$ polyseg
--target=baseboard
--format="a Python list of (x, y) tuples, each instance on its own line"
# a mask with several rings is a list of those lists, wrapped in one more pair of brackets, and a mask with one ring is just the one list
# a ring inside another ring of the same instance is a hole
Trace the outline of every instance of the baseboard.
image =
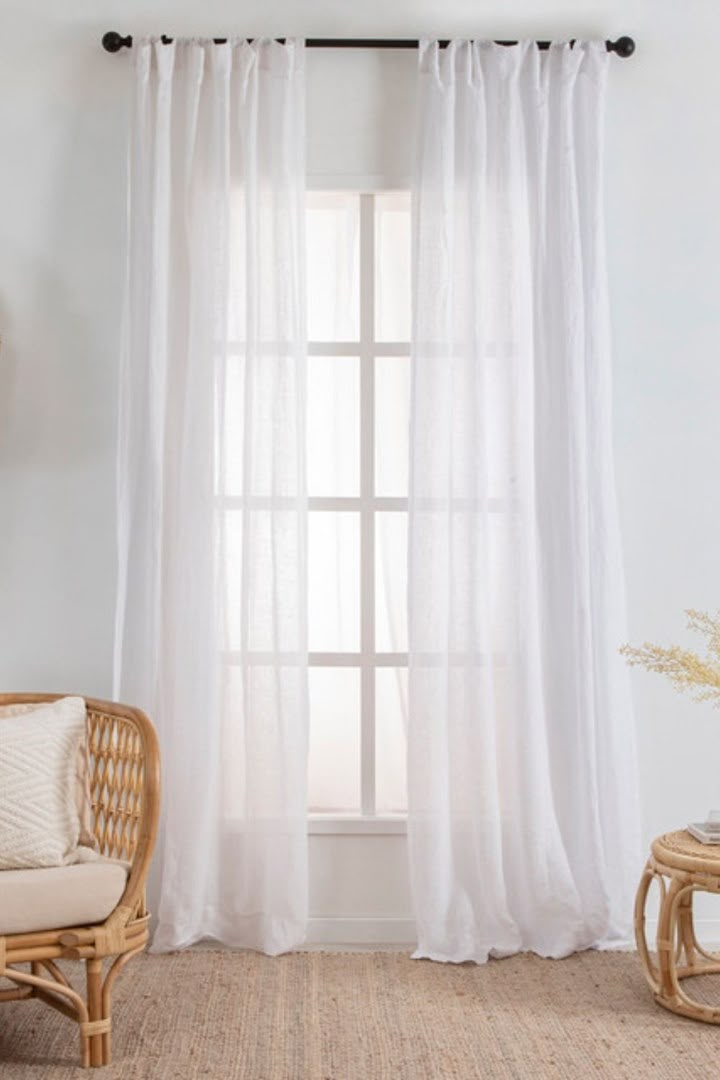
[[(396, 950), (409, 951), (415, 948), (416, 940), (415, 924), (413, 918), (393, 917), (310, 917), (305, 950), (356, 951), (373, 949), (392, 951)], [(696, 935), (700, 944), (711, 951), (720, 951), (720, 918), (695, 918)], [(646, 934), (649, 948), (654, 951), (657, 923), (656, 918), (648, 918), (646, 922)], [(193, 947), (218, 948), (217, 942), (204, 942)]]
[(320, 948), (335, 949), (412, 949), (417, 941), (414, 919), (401, 917), (310, 917), (305, 948), (314, 949)]
[[(414, 947), (416, 940), (414, 919), (399, 917), (328, 917), (312, 917), (309, 921), (306, 948), (346, 949), (350, 948), (409, 949)], [(720, 950), (720, 918), (696, 918), (695, 927), (698, 940), (702, 945), (712, 951)], [(653, 950), (658, 920), (648, 918), (646, 925), (646, 930), (649, 947)]]

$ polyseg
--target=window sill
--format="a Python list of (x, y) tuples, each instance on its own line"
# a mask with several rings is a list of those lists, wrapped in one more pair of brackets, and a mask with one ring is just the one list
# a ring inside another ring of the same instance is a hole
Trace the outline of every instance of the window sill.
[(341, 816), (323, 815), (316, 814), (309, 817), (308, 824), (308, 835), (405, 835), (407, 831), (407, 817), (398, 815), (394, 816), (363, 817), (352, 815)]

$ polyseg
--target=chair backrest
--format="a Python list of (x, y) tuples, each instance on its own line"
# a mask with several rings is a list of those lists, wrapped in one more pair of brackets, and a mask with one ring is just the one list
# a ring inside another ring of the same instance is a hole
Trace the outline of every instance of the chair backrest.
[(93, 815), (93, 830), (102, 854), (132, 863), (137, 848), (143, 816), (145, 784), (145, 747), (141, 728), (134, 718), (113, 713), (106, 708), (93, 707), (88, 701), (88, 752), (89, 786)]
[[(88, 777), (93, 816), (93, 829), (102, 855), (134, 863), (137, 854), (143, 862), (150, 856), (156, 835), (159, 811), (159, 750), (154, 728), (145, 714), (137, 709), (118, 703), (86, 698), (88, 722)], [(64, 695), (52, 694), (0, 694), (0, 705), (19, 703), (39, 703), (53, 701)]]

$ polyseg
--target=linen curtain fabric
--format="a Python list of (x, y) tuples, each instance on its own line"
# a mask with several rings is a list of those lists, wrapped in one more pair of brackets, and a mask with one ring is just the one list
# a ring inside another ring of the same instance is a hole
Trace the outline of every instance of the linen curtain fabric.
[(135, 94), (130, 163), (129, 282), (119, 421), (119, 576), (115, 668), (116, 696), (144, 706), (159, 726), (164, 766), (164, 822), (161, 837), (157, 951), (182, 947), (204, 937), (277, 954), (298, 944), (304, 937), (307, 910), (306, 817), (307, 718), (305, 416), (304, 182), (304, 44), (263, 42), (140, 44), (135, 50)]
[(455, 41), (444, 51), (432, 42), (421, 47), (419, 144), (414, 190), (415, 287), (412, 395), (409, 594), (409, 848), (420, 957), (475, 962), (525, 949), (556, 958), (586, 946), (628, 939), (638, 845), (633, 721), (626, 677), (616, 649), (623, 639), (623, 580), (615, 503), (611, 438), (611, 376), (603, 242), (602, 127), (607, 55), (603, 44), (554, 45), (542, 53), (531, 42), (513, 47)]

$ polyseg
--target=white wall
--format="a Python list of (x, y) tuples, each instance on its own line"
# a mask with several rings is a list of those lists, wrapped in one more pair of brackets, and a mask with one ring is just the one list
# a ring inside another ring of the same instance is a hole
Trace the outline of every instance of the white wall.
[[(608, 221), (615, 344), (617, 468), (627, 563), (630, 632), (633, 640), (684, 640), (683, 607), (720, 607), (718, 572), (720, 443), (718, 432), (720, 305), (720, 66), (716, 58), (720, 10), (712, 0), (552, 0), (478, 5), (475, 0), (369, 0), (354, 6), (331, 0), (232, 0), (125, 0), (99, 5), (88, 0), (2, 0), (0, 7), (0, 335), (0, 688), (75, 690), (96, 695), (110, 694), (114, 557), (113, 484), (116, 369), (123, 269), (124, 158), (129, 55), (109, 56), (98, 47), (102, 31), (334, 35), (555, 37), (634, 35), (639, 48), (633, 60), (612, 62), (608, 121)], [(412, 55), (358, 53), (310, 54), (309, 155), (311, 172), (330, 181), (339, 172), (399, 180), (408, 169)], [(720, 806), (720, 715), (676, 696), (659, 678), (635, 675), (645, 837)], [(312, 838), (312, 906), (316, 917), (375, 916), (379, 938), (401, 932), (409, 909), (401, 839), (393, 837)], [(315, 932), (342, 938), (344, 924), (321, 923)], [(373, 852), (371, 876), (356, 852)]]

